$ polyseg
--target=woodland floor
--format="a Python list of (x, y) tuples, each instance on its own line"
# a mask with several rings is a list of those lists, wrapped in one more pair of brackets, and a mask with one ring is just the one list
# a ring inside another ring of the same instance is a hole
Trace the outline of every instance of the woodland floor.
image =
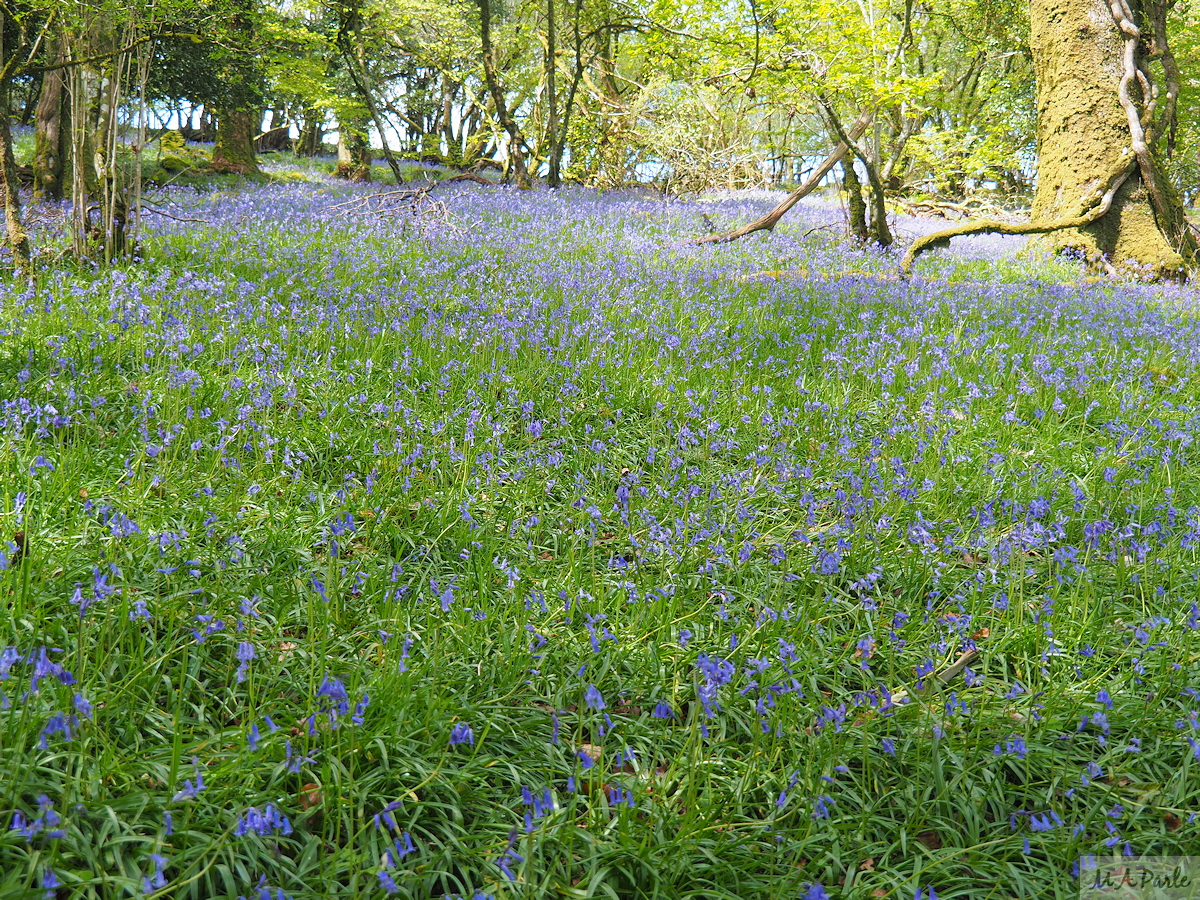
[[(0, 524), (6, 544), (0, 570), (0, 895), (214, 897), (218, 896), (593, 897), (1076, 897), (1079, 860), (1114, 853), (1180, 855), (1196, 847), (1200, 778), (1200, 478), (1200, 301), (1194, 291), (1082, 279), (1075, 263), (1016, 256), (1013, 242), (983, 238), (923, 257), (911, 283), (895, 280), (896, 256), (849, 248), (829, 204), (799, 206), (774, 234), (701, 249), (690, 238), (748, 220), (775, 201), (768, 194), (667, 201), (645, 195), (444, 185), (421, 208), (390, 206), (289, 162), (261, 182), (212, 181), (157, 192), (141, 260), (107, 269), (43, 269), (34, 285), (0, 284)], [(54, 251), (59, 211), (32, 209), (38, 246)]]

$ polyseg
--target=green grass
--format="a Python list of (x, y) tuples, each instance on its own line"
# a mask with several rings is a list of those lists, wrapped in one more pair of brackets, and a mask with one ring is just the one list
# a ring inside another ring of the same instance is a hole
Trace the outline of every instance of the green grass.
[[(894, 265), (785, 228), (771, 240), (698, 253), (677, 240), (693, 231), (692, 209), (580, 194), (553, 199), (476, 191), (423, 232), (403, 218), (325, 214), (325, 196), (346, 188), (284, 181), (158, 201), (211, 226), (178, 225), (146, 243), (144, 261), (105, 272), (41, 272), (33, 290), (8, 285), (0, 310), (5, 455), (0, 463), (0, 526), (11, 540), (0, 576), (0, 646), (17, 648), (0, 685), (0, 809), (37, 818), (39, 794), (50, 798), (64, 836), (0, 831), (0, 896), (35, 896), (50, 869), (68, 897), (134, 896), (164, 856), (164, 897), (255, 896), (259, 878), (295, 897), (382, 896), (382, 868), (404, 896), (798, 897), (818, 882), (833, 896), (906, 898), (931, 885), (940, 897), (1075, 897), (1070, 865), (1082, 854), (1106, 852), (1107, 820), (1135, 853), (1182, 854), (1193, 842), (1198, 766), (1185, 737), (1195, 733), (1197, 555), (1187, 520), (1199, 513), (1194, 298), (1105, 285), (1059, 284), (1074, 269), (1021, 263), (934, 263), (954, 278), (905, 286), (872, 275)], [(271, 805), (289, 818), (291, 833), (237, 835), (239, 820)], [(27, 695), (41, 646), (75, 678)], [(79, 694), (91, 705), (66, 735), (47, 727)], [(936, 680), (974, 640), (971, 682)], [(779, 264), (779, 252), (807, 278), (744, 279)], [(553, 806), (525, 827), (522, 785)], [(404, 831), (415, 850), (385, 866), (384, 851)], [(347, 705), (319, 693), (326, 678), (340, 680)], [(1032, 818), (1054, 812), (1064, 824), (1035, 832)], [(473, 729), (473, 744), (450, 744), (457, 723)], [(1112, 527), (1090, 544), (1084, 529), (1104, 518)], [(394, 802), (395, 832), (373, 818)], [(204, 791), (172, 800), (200, 772)]]

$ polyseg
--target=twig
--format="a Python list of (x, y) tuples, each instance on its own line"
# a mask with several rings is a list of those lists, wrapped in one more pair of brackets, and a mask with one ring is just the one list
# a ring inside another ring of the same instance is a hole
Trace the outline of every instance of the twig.
[(179, 217), (159, 209), (147, 203), (143, 202), (141, 205), (142, 210), (151, 212), (158, 215), (177, 221), (181, 222), (203, 224), (212, 224), (209, 221), (192, 218)]
[(343, 215), (348, 214), (364, 207), (369, 207), (374, 200), (383, 201), (394, 200), (401, 204), (408, 203), (417, 204), (439, 185), (455, 182), (468, 181), (494, 187), (494, 182), (473, 173), (461, 173), (451, 177), (431, 182), (419, 188), (407, 189), (398, 189), (379, 192), (350, 200), (330, 207), (331, 210), (344, 210)]

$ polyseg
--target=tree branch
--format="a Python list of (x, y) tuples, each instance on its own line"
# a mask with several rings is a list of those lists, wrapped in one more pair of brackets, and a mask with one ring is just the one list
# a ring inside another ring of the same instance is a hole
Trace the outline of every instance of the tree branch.
[(996, 234), (1019, 235), (1044, 234), (1060, 230), (1085, 227), (1099, 220), (1108, 212), (1117, 192), (1138, 165), (1137, 157), (1130, 155), (1128, 160), (1110, 176), (1106, 189), (1097, 206), (1073, 218), (1046, 222), (1007, 223), (996, 220), (984, 220), (967, 223), (938, 231), (917, 239), (906, 251), (900, 266), (901, 277), (909, 278), (915, 259), (924, 252), (935, 247), (947, 247), (953, 237), (981, 234)]
[[(816, 189), (824, 178), (851, 148), (843, 141), (830, 153), (805, 181), (771, 212), (761, 218), (730, 232), (697, 239), (694, 244), (722, 243), (730, 242), (760, 230), (772, 230), (785, 213), (804, 197)], [(860, 116), (845, 135), (852, 141), (857, 140), (864, 133), (874, 118), (875, 112), (873, 108), (867, 108)]]

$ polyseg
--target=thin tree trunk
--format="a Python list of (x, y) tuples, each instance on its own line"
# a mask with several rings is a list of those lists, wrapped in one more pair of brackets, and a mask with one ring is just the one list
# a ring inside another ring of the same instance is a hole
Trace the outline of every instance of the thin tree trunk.
[[(805, 181), (771, 212), (757, 220), (728, 233), (708, 236), (697, 240), (697, 244), (729, 242), (760, 230), (772, 230), (785, 213), (803, 198), (816, 189), (827, 174), (839, 163), (849, 150), (848, 143), (842, 142), (830, 153)], [(851, 142), (858, 139), (864, 133), (874, 117), (874, 111), (869, 108), (860, 115), (847, 134)]]
[[(379, 134), (383, 154), (397, 184), (403, 183), (404, 179), (397, 159), (390, 148), (383, 122), (373, 95), (372, 89), (366, 69), (361, 39), (358, 30), (359, 7), (355, 2), (345, 13), (336, 40), (337, 44), (352, 80)], [(350, 38), (351, 33), (355, 39), (355, 46), (351, 47)]]
[(454, 97), (457, 92), (457, 86), (451, 79), (448, 73), (443, 73), (442, 80), (442, 110), (441, 114), (442, 138), (446, 145), (445, 160), (449, 165), (456, 166), (460, 164), (462, 155), (460, 146), (454, 135), (453, 118), (453, 103)]
[(875, 163), (866, 155), (858, 150), (854, 139), (846, 134), (832, 106), (820, 93), (817, 100), (823, 108), (835, 133), (857, 158), (863, 162), (871, 189), (871, 221), (868, 229), (869, 239), (884, 247), (889, 245), (894, 241), (887, 223), (885, 196)]
[(490, 0), (480, 0), (482, 59), (486, 82), (493, 101), (498, 120), (509, 136), (509, 156), (520, 188), (527, 189), (532, 185), (526, 166), (523, 149), (525, 140), (512, 113), (507, 107), (497, 74), (491, 37), (490, 24), (491, 15)]
[(546, 0), (547, 16), (547, 43), (545, 63), (545, 75), (547, 83), (547, 99), (548, 105), (547, 126), (548, 164), (547, 185), (552, 188), (558, 188), (561, 183), (559, 165), (561, 158), (555, 149), (559, 139), (559, 115), (556, 92), (556, 40), (555, 17), (555, 0)]
[(560, 126), (550, 154), (550, 168), (561, 184), (561, 163), (568, 140), (570, 119), (573, 111), (576, 93), (585, 71), (582, 59), (582, 43), (580, 33), (580, 20), (583, 0), (575, 0), (574, 34), (575, 50), (575, 67), (570, 88), (563, 107)]
[(17, 271), (27, 276), (31, 266), (31, 253), (28, 237), (23, 225), (17, 172), (12, 144), (10, 115), (11, 71), (6, 65), (8, 61), (3, 38), (4, 27), (7, 23), (7, 13), (0, 13), (0, 66), (5, 67), (0, 80), (0, 180), (4, 195), (4, 208), (6, 220), (6, 238), (12, 251)]

